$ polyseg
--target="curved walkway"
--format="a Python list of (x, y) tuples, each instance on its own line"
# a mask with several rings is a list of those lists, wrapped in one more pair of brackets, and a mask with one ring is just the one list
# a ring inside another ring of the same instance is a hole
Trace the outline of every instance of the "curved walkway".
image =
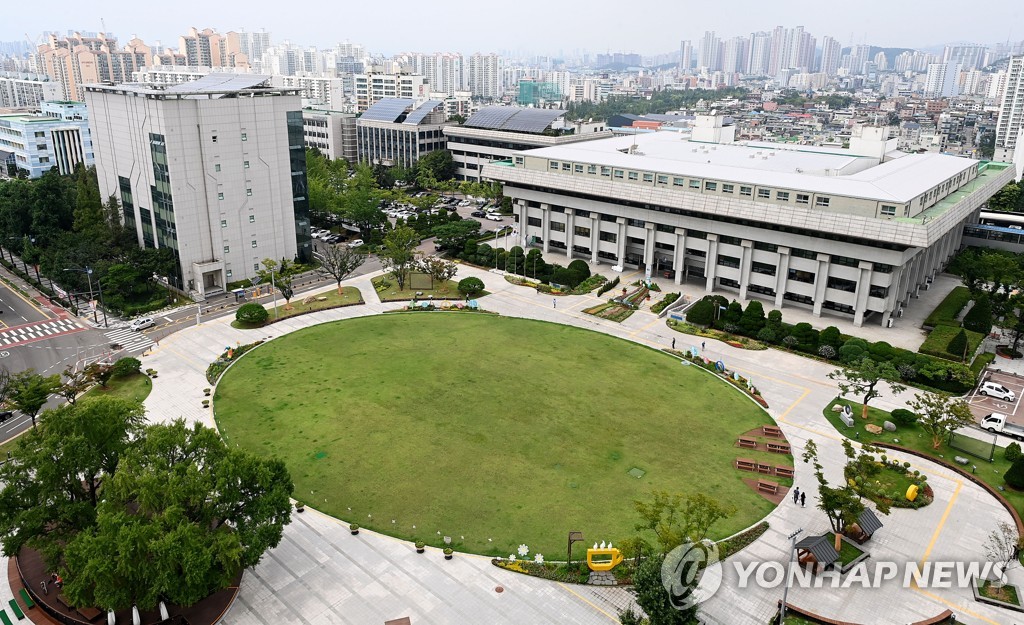
[[(244, 576), (239, 599), (223, 621), (230, 624), (313, 623), (378, 623), (409, 615), (414, 625), (452, 623), (611, 623), (619, 609), (633, 602), (624, 589), (562, 585), (499, 570), (485, 558), (460, 554), (447, 563), (436, 550), (418, 556), (411, 544), (367, 531), (351, 537), (343, 524), (309, 509), (286, 527), (282, 543)], [(796, 485), (809, 494), (807, 509), (785, 501), (768, 518), (772, 528), (737, 557), (742, 561), (787, 561), (788, 534), (799, 527), (808, 535), (828, 529), (827, 519), (814, 508), (816, 482), (799, 458), (807, 438), (815, 438), (827, 476), (834, 483), (842, 479), (843, 455), (839, 435), (821, 415), (822, 407), (837, 395), (836, 385), (825, 376), (833, 367), (775, 350), (744, 351), (707, 339), (707, 355), (748, 376), (759, 387), (793, 447), (797, 462)], [(985, 491), (950, 471), (914, 457), (901, 458), (928, 474), (936, 496), (932, 505), (918, 511), (894, 510), (868, 547), (874, 561), (919, 562), (947, 560), (983, 561), (983, 542), (999, 521), (1010, 518)], [(144, 366), (160, 373), (146, 404), (149, 419), (165, 421), (181, 417), (214, 426), (211, 411), (201, 407), (207, 365), (229, 346), (277, 336), (325, 321), (363, 316), (403, 306), (378, 303), (368, 275), (347, 283), (360, 289), (368, 304), (300, 316), (257, 330), (236, 330), (224, 319), (182, 330), (160, 342), (144, 359)], [(961, 622), (999, 624), (1011, 619), (1010, 613), (974, 602), (969, 589), (904, 589), (897, 583), (877, 589), (791, 589), (788, 601), (823, 615), (861, 623), (909, 623), (951, 608)], [(600, 320), (580, 312), (598, 301), (594, 296), (553, 297), (507, 283), (500, 275), (462, 266), (458, 277), (479, 276), (492, 294), (480, 301), (485, 308), (505, 315), (541, 319), (596, 330), (658, 348), (669, 347), (674, 336), (680, 349), (690, 346), (692, 338), (672, 331), (650, 313), (638, 312), (621, 324)], [(701, 607), (707, 622), (734, 625), (769, 622), (783, 589), (738, 589), (727, 565), (724, 586)], [(889, 394), (875, 403), (887, 409), (903, 405)], [(1024, 583), (1024, 574), (1019, 567), (1010, 573), (1013, 582)]]

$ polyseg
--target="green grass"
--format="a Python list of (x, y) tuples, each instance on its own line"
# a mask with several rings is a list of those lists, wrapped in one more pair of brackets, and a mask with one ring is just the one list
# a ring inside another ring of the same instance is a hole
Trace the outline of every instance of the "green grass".
[[(372, 283), (380, 300), (384, 302), (413, 300), (414, 296), (417, 300), (430, 299), (431, 295), (437, 298), (450, 298), (462, 299), (463, 295), (458, 290), (458, 280), (451, 280), (434, 285), (435, 288), (423, 288), (430, 286), (429, 279), (421, 275), (415, 278), (416, 287), (412, 286), (414, 282), (411, 275), (406, 281), (404, 289), (399, 289), (397, 281), (389, 275), (384, 275), (372, 279)], [(482, 297), (486, 292), (476, 295), (475, 298)]]
[[(901, 446), (916, 450), (946, 463), (957, 466), (952, 459), (956, 456), (969, 457), (970, 464), (963, 468), (970, 470), (971, 465), (977, 465), (976, 476), (996, 489), (1005, 488), (1001, 493), (1019, 513), (1024, 514), (1024, 491), (1017, 491), (1005, 485), (1003, 478), (1011, 463), (1006, 461), (1002, 449), (997, 449), (992, 463), (968, 455), (962, 451), (951, 447), (943, 441), (937, 449), (933, 449), (931, 438), (916, 425), (910, 426), (898, 426), (895, 433), (883, 431), (880, 435), (874, 435), (864, 429), (864, 424), (874, 424), (880, 426), (887, 420), (891, 420), (888, 412), (869, 406), (869, 416), (866, 421), (860, 417), (862, 404), (845, 400), (834, 400), (823, 411), (824, 416), (838, 431), (849, 438), (865, 442), (882, 442), (893, 443), (893, 439), (898, 439)], [(831, 412), (831, 406), (837, 404), (850, 405), (854, 413), (854, 426), (848, 429), (836, 413)]]
[[(228, 443), (284, 459), (296, 484), (295, 497), (330, 514), (407, 540), (420, 539), (436, 547), (447, 534), (456, 549), (507, 557), (520, 543), (555, 560), (564, 552), (567, 531), (581, 530), (588, 541), (616, 541), (635, 535), (634, 499), (647, 499), (653, 489), (689, 493), (699, 490), (738, 509), (736, 515), (714, 526), (713, 535), (722, 538), (751, 525), (774, 508), (747, 486), (733, 466), (736, 436), (772, 421), (765, 412), (715, 377), (657, 351), (595, 332), (543, 322), (483, 315), (387, 315), (319, 325), (276, 339), (247, 355), (225, 374), (215, 394), (216, 419)], [(641, 480), (626, 474), (634, 466), (647, 472)]]
[(107, 389), (97, 385), (85, 393), (82, 398), (109, 396), (136, 401), (140, 403), (146, 399), (152, 390), (152, 383), (150, 377), (142, 373), (122, 377), (116, 377), (109, 379)]
[[(839, 551), (839, 561), (843, 567), (844, 566), (852, 562), (865, 553), (860, 549), (848, 541), (844, 540), (841, 543), (841, 548)], [(835, 534), (829, 531), (826, 535), (833, 546), (835, 539)]]
[[(336, 289), (314, 295), (298, 296), (293, 298), (288, 309), (283, 302), (276, 307), (268, 308), (269, 320), (285, 318), (314, 311), (346, 305), (363, 303), (363, 299), (358, 287), (344, 286), (340, 294)], [(243, 323), (236, 320), (231, 323), (232, 327), (243, 329), (250, 329), (264, 326)], [(309, 297), (317, 298), (311, 302), (303, 303)]]
[[(930, 332), (918, 351), (922, 353), (960, 362), (963, 361), (964, 354), (953, 354), (948, 352), (947, 348), (951, 340), (961, 331), (960, 327), (948, 325), (938, 325)], [(968, 340), (967, 356), (971, 357), (975, 352), (986, 335), (968, 330), (964, 330)]]
[(1000, 588), (993, 587), (991, 581), (986, 580), (978, 584), (978, 591), (981, 596), (991, 599), (1001, 601), (1015, 605), (1021, 605), (1015, 586), (1009, 585), (1005, 585)]
[(958, 316), (971, 299), (970, 291), (964, 286), (957, 286), (945, 297), (926, 319), (923, 323), (924, 326), (933, 327), (944, 326), (942, 325), (959, 327)]

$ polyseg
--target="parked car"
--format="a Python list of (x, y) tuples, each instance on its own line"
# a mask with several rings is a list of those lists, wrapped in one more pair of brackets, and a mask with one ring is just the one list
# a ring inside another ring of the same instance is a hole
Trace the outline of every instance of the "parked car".
[(323, 239), (326, 243), (333, 244), (339, 243), (342, 239), (342, 236), (339, 234), (331, 234)]
[(1015, 396), (1014, 392), (995, 382), (989, 381), (985, 381), (981, 385), (978, 391), (979, 394), (986, 396), (990, 396), (1000, 400), (1012, 402), (1015, 401)]
[(470, 202), (467, 200), (463, 200), (459, 202), (458, 202), (457, 206), (462, 207), (466, 207), (470, 205)]
[(474, 217), (479, 218), (483, 218), (487, 215), (484, 211), (477, 210), (471, 212), (471, 216)]
[(501, 214), (495, 213), (486, 213), (485, 217), (489, 220), (496, 221), (502, 221), (503, 218)]
[(347, 244), (349, 248), (357, 248), (363, 245), (364, 245), (364, 241), (361, 239), (356, 239), (352, 241), (351, 241)]
[(139, 331), (155, 326), (155, 321), (150, 317), (141, 317), (136, 319), (135, 319), (130, 322), (129, 329), (133, 331)]
[(0, 423), (2, 423), (9, 419), (13, 416), (13, 412), (9, 410), (0, 411)]

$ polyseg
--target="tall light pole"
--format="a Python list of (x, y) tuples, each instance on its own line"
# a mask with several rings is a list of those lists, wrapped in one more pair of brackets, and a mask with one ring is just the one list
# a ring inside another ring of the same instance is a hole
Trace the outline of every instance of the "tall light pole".
[[(91, 267), (86, 266), (85, 268), (66, 268), (62, 271), (69, 272), (81, 272), (87, 275), (89, 286), (89, 292), (90, 302), (93, 302), (93, 292), (91, 278), (93, 271)], [(107, 316), (105, 310), (105, 306), (103, 302), (102, 289), (100, 280), (97, 280), (97, 284), (99, 296), (100, 306), (103, 310), (104, 323), (104, 327), (109, 327)], [(98, 323), (96, 311), (96, 307), (93, 305), (94, 323)]]
[(791, 543), (791, 547), (787, 565), (786, 577), (784, 587), (784, 592), (780, 614), (779, 624), (784, 625), (785, 621), (788, 593), (792, 572), (792, 566), (795, 549), (796, 537), (803, 531), (801, 527), (788, 536)]

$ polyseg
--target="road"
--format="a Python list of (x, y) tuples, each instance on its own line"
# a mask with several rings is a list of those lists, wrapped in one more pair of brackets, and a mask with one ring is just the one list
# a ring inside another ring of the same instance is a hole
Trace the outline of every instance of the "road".
[(50, 317), (22, 295), (6, 284), (0, 282), (0, 329), (12, 327), (45, 320)]

